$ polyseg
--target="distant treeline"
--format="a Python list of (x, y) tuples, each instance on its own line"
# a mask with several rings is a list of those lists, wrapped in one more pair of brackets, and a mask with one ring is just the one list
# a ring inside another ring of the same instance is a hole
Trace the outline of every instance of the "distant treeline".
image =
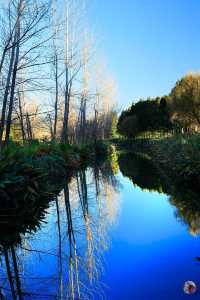
[(200, 74), (189, 74), (182, 78), (181, 80), (177, 81), (175, 87), (171, 90), (170, 94), (162, 97), (150, 98), (145, 100), (141, 99), (137, 102), (132, 104), (127, 110), (122, 111), (118, 121), (117, 128), (120, 135), (127, 137), (134, 137), (145, 132), (152, 132), (160, 130), (166, 131), (187, 132), (192, 133), (200, 131)]

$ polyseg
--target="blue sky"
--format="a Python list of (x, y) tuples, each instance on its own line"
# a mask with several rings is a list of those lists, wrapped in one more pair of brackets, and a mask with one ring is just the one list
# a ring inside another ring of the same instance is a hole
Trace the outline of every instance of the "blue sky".
[(200, 0), (92, 0), (90, 3), (90, 22), (97, 37), (101, 37), (101, 45), (106, 55), (108, 66), (112, 73), (117, 83), (119, 92), (119, 107), (127, 107), (132, 101), (142, 97), (163, 95), (168, 93), (178, 79), (187, 73), (192, 71), (196, 72), (200, 71)]

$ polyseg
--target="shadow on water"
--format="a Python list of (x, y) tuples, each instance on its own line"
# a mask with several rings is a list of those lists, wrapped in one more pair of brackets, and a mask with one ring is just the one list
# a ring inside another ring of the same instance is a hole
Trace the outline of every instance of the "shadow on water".
[(163, 174), (162, 175), (160, 171), (151, 161), (151, 160), (144, 156), (138, 154), (128, 153), (127, 154), (123, 154), (119, 156), (119, 166), (121, 171), (123, 175), (130, 178), (132, 182), (138, 186), (142, 189), (145, 189), (151, 191), (157, 191), (161, 193), (164, 192), (163, 189), (165, 190), (164, 186), (165, 182)]
[(26, 205), (24, 205), (24, 194), (16, 193), (15, 198), (10, 201), (9, 207), (6, 207), (7, 200), (5, 195), (1, 194), (0, 200), (2, 204), (0, 210), (0, 251), (1, 256), (0, 287), (0, 299), (94, 299), (105, 298), (104, 291), (106, 287), (100, 281), (100, 276), (103, 271), (103, 253), (108, 247), (108, 232), (110, 224), (115, 221), (119, 203), (117, 199), (118, 189), (118, 182), (115, 176), (116, 170), (116, 159), (114, 166), (112, 161), (107, 161), (100, 165), (96, 164), (92, 168), (80, 170), (69, 179), (62, 180), (62, 184), (56, 184), (56, 188), (51, 188), (50, 192), (34, 195), (34, 200), (26, 194)]
[(180, 174), (172, 173), (171, 177), (167, 175), (164, 168), (162, 169), (155, 165), (148, 156), (143, 155), (139, 154), (129, 153), (124, 153), (119, 156), (118, 160), (120, 169), (123, 175), (129, 178), (131, 181), (142, 189), (152, 192), (154, 191), (159, 193), (163, 193), (169, 196), (169, 201), (172, 205), (176, 207), (176, 217), (187, 226), (190, 233), (195, 236), (200, 234), (200, 204), (199, 199), (200, 195), (195, 186), (190, 184), (190, 188), (188, 188), (188, 178), (181, 178), (182, 183), (180, 186)]

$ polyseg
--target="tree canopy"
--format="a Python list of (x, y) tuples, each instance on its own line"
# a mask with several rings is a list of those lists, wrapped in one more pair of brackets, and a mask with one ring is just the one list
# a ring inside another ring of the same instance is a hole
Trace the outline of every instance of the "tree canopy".
[(118, 125), (118, 129), (119, 133), (123, 135), (128, 137), (132, 137), (142, 132), (149, 131), (154, 131), (159, 129), (163, 129), (170, 128), (171, 124), (167, 105), (167, 101), (166, 97), (160, 98), (158, 97), (154, 99), (149, 98), (146, 100), (141, 100), (137, 103), (133, 103), (131, 107), (127, 110), (122, 112), (121, 116), (119, 118)]
[(200, 128), (200, 74), (189, 74), (177, 81), (174, 87), (168, 95), (163, 97), (149, 98), (145, 100), (139, 100), (138, 102), (134, 103), (126, 110), (122, 112), (119, 118), (117, 128), (120, 134), (127, 137), (134, 137), (139, 134), (147, 131), (168, 130), (174, 128), (196, 130)]
[(182, 78), (181, 80), (177, 81), (175, 86), (172, 90), (170, 94), (170, 98), (171, 100), (169, 103), (171, 107), (172, 114), (172, 118), (175, 120), (179, 120), (184, 125), (188, 125), (195, 124), (200, 125), (200, 74), (189, 74)]

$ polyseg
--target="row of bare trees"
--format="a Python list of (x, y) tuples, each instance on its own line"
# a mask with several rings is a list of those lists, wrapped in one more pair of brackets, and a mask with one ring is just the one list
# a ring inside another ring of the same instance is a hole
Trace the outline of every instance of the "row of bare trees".
[[(45, 139), (67, 143), (71, 142), (82, 143), (95, 136), (96, 139), (109, 137), (112, 131), (113, 117), (116, 118), (115, 105), (115, 87), (113, 82), (106, 74), (96, 59), (95, 43), (91, 39), (86, 21), (87, 9), (87, 2), (78, 0), (7, 0), (2, 5), (0, 12), (0, 23), (1, 27), (0, 44), (0, 146), (8, 143), (11, 139), (31, 142), (34, 139)], [(101, 74), (98, 79), (96, 73)]]

